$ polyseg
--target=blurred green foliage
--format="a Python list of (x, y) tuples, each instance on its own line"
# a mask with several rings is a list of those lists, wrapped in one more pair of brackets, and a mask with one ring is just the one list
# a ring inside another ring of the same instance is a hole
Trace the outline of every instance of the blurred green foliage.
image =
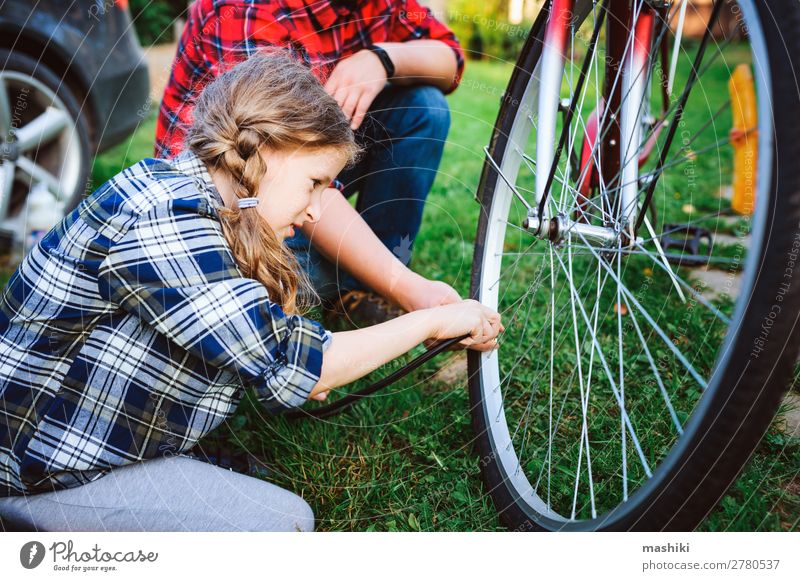
[(447, 0), (448, 25), (456, 35), (464, 48), (468, 59), (476, 60), (497, 59), (507, 62), (515, 62), (528, 35), (532, 22), (524, 21), (518, 24), (511, 24), (508, 19), (508, 0), (493, 0), (483, 3), (477, 3), (472, 0)]
[(189, 3), (187, 0), (130, 0), (129, 5), (134, 24), (140, 43), (144, 46), (169, 42), (176, 40), (173, 33), (174, 22), (185, 14)]

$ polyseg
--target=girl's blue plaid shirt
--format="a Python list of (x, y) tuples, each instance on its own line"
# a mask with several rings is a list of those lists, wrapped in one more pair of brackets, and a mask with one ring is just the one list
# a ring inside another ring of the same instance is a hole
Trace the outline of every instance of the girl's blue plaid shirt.
[(101, 477), (114, 467), (164, 455), (182, 453), (233, 413), (248, 386), (268, 411), (277, 412), (303, 404), (320, 377), (323, 353), (331, 344), (331, 333), (314, 320), (284, 313), (260, 282), (242, 276), (225, 239), (215, 208), (223, 204), (203, 163), (188, 150), (171, 160), (146, 159), (113, 177), (79, 205), (32, 250), (12, 276), (0, 302), (0, 496), (40, 492), (77, 486)]

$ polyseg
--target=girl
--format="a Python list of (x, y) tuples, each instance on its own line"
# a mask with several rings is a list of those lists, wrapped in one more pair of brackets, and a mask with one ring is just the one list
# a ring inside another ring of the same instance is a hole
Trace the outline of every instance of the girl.
[(488, 351), (502, 328), (498, 314), (472, 300), (417, 310), (372, 327), (333, 334), (302, 314), (316, 299), (307, 276), (282, 241), (305, 223), (318, 221), (326, 197), (342, 195), (326, 186), (359, 155), (347, 118), (306, 66), (280, 50), (261, 52), (218, 76), (199, 96), (184, 152), (173, 160), (146, 159), (122, 171), (87, 198), (35, 247), (12, 275), (0, 304), (0, 516), (25, 528), (58, 531), (93, 530), (313, 530), (313, 512), (301, 498), (270, 483), (196, 460), (184, 453), (234, 412), (247, 387), (271, 413), (294, 407), (351, 382), (424, 342), (469, 334), (463, 345)]

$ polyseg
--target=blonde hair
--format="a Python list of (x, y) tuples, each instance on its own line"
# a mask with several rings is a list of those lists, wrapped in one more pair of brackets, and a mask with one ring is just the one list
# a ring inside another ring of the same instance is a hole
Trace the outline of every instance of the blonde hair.
[[(335, 147), (344, 153), (350, 168), (363, 151), (356, 143), (348, 120), (335, 99), (329, 95), (308, 66), (284, 49), (277, 47), (266, 47), (252, 56), (221, 73), (203, 89), (194, 107), (192, 124), (187, 133), (186, 144), (206, 165), (229, 176), (237, 199), (256, 197), (259, 185), (268, 170), (259, 151), (263, 146), (280, 152), (301, 147), (314, 148)], [(235, 206), (219, 210), (224, 233), (243, 276), (258, 280), (267, 288), (271, 301), (279, 303), (286, 313), (302, 313), (319, 301), (316, 291), (290, 249), (284, 245), (256, 209), (241, 209)]]

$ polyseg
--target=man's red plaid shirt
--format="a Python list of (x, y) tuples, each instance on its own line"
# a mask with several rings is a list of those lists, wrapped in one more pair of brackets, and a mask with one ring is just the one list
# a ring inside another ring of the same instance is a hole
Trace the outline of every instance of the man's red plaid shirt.
[(204, 85), (227, 67), (252, 54), (261, 46), (272, 45), (285, 46), (307, 62), (316, 76), (324, 84), (338, 61), (352, 55), (370, 44), (382, 42), (401, 42), (418, 39), (437, 39), (452, 47), (457, 59), (458, 67), (456, 78), (445, 94), (452, 92), (459, 84), (464, 68), (464, 54), (459, 42), (451, 30), (415, 0), (353, 0), (349, 2), (324, 0), (196, 0), (190, 8), (160, 108), (157, 125), (155, 157), (171, 158), (182, 149), (185, 130), (191, 123), (191, 113), (195, 99)]

